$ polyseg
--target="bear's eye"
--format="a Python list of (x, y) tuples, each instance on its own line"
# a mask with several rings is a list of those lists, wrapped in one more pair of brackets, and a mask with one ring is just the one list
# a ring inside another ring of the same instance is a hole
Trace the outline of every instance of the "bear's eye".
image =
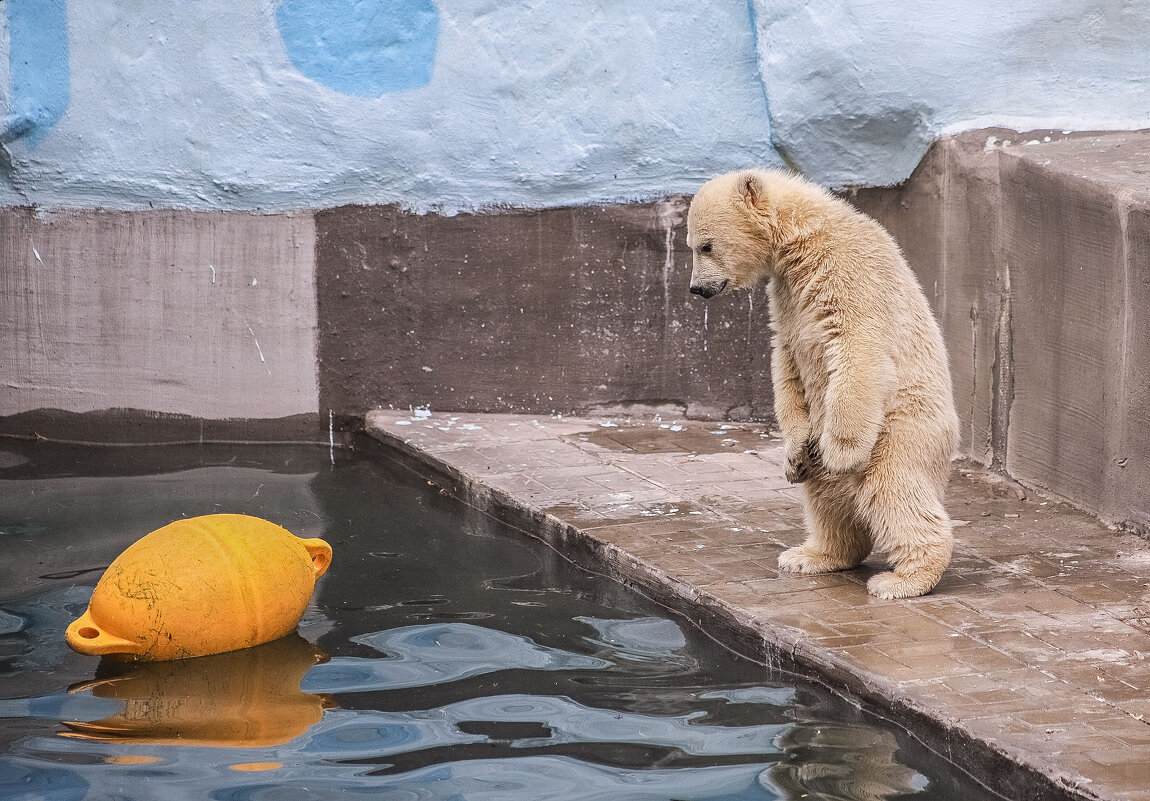
[(706, 243), (702, 244), (699, 250), (703, 253), (712, 253), (712, 245), (711, 241)]

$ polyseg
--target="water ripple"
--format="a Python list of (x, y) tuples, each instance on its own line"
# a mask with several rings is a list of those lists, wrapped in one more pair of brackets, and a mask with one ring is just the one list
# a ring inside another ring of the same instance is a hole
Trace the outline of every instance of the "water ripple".
[(517, 669), (549, 671), (570, 670), (603, 670), (613, 665), (607, 660), (543, 646), (525, 637), (466, 623), (450, 622), (404, 627), (353, 637), (352, 641), (372, 648), (388, 656), (384, 659), (343, 657), (315, 667), (306, 676), (301, 687), (306, 692), (341, 693), (386, 690), (442, 684), (492, 672)]

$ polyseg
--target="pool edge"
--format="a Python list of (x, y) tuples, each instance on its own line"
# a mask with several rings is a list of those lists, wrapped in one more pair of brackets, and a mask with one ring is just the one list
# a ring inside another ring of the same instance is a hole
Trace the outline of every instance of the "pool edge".
[(355, 449), (391, 460), (415, 472), (444, 493), (530, 537), (538, 539), (578, 567), (602, 574), (619, 582), (689, 620), (710, 637), (743, 656), (769, 668), (801, 676), (820, 685), (870, 714), (902, 727), (925, 748), (951, 764), (990, 791), (1012, 801), (1093, 801), (1103, 798), (1054, 765), (1020, 759), (995, 744), (925, 710), (897, 691), (894, 680), (847, 664), (827, 649), (812, 646), (785, 626), (763, 622), (691, 584), (673, 578), (633, 554), (475, 477), (453, 464), (386, 430), (369, 426), (353, 440)]

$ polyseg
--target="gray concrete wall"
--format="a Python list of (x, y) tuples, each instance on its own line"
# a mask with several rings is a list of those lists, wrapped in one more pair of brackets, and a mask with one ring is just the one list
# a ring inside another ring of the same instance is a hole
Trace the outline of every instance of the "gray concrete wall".
[(1110, 521), (1144, 529), (1150, 524), (1150, 440), (1143, 426), (1150, 402), (1150, 172), (1146, 167), (1150, 134), (1073, 134), (989, 130), (939, 141), (908, 182), (897, 189), (859, 191), (853, 201), (886, 225), (898, 239), (932, 299), (947, 337), (963, 429), (963, 452), (975, 460), (1004, 470), (1016, 479), (1072, 501)]
[[(0, 415), (19, 420), (34, 410), (57, 410), (42, 416), (51, 428), (63, 413), (85, 414), (120, 409), (212, 420), (318, 417), (313, 216), (306, 214), (75, 211), (41, 214), (20, 207), (0, 212), (0, 377)], [(10, 423), (8, 432), (29, 433)]]

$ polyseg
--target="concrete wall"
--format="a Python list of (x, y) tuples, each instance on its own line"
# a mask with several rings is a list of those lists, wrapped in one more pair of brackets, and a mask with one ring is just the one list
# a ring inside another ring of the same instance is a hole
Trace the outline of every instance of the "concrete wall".
[(688, 292), (692, 256), (685, 242), (686, 198), (673, 198), (661, 203), (582, 207), (492, 214), (414, 215), (392, 207), (349, 207), (323, 211), (316, 216), (321, 407), (356, 413), (385, 403), (401, 407), (428, 404), (437, 409), (571, 414), (630, 407), (662, 408), (668, 417), (766, 419), (771, 411), (765, 293), (708, 304)]
[(1043, 131), (1022, 135), (997, 129), (939, 141), (905, 187), (857, 193), (855, 203), (892, 229), (931, 296), (949, 345), (967, 455), (1116, 522), (1150, 530), (1150, 437), (1143, 423), (1150, 408), (1150, 292), (1150, 183), (1143, 155), (1150, 150), (1150, 134), (1086, 134), (1069, 136)]
[[(421, 214), (392, 206), (356, 206), (283, 214), (5, 210), (0, 214), (1, 334), (12, 345), (0, 357), (0, 433), (94, 439), (249, 437), (252, 431), (279, 436), (323, 436), (329, 414), (342, 423), (376, 406), (430, 406), (434, 409), (613, 414), (634, 406), (676, 417), (770, 419), (767, 320), (762, 292), (705, 302), (686, 292), (691, 263), (684, 236), (685, 197), (659, 202), (457, 214)], [(901, 242), (940, 318), (951, 356), (966, 455), (1119, 523), (1150, 527), (1150, 437), (1142, 423), (1150, 409), (1150, 280), (1150, 185), (1142, 156), (1150, 147), (1150, 134), (1017, 133), (996, 129), (942, 139), (901, 188), (861, 190), (848, 196), (887, 226)]]
[(743, 295), (717, 306), (688, 294), (691, 257), (685, 243), (686, 198), (674, 197), (661, 202), (442, 215), (373, 205), (262, 215), (238, 212), (0, 210), (0, 340), (11, 344), (0, 352), (0, 433), (98, 441), (327, 437), (329, 416), (342, 425), (377, 406), (567, 414), (661, 409), (670, 417), (767, 419), (771, 412), (765, 295)]
[[(0, 214), (0, 349), (0, 417), (42, 409), (82, 414), (114, 409), (142, 410), (200, 419), (285, 418), (317, 414), (316, 325), (313, 217), (309, 214), (278, 214), (82, 211), (36, 213), (28, 209), (7, 209)], [(22, 424), (16, 432), (35, 433)]]

